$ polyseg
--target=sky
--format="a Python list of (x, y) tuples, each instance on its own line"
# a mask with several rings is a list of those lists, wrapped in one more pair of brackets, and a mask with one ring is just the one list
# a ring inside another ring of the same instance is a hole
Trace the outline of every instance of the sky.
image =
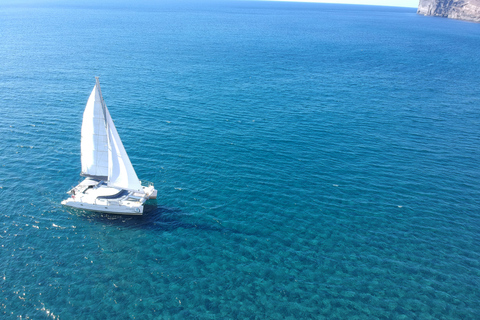
[(268, 0), (271, 1), (279, 1), (302, 2), (307, 2), (330, 3), (338, 3), (349, 4), (370, 5), (387, 6), (408, 7), (417, 8), (420, 0)]

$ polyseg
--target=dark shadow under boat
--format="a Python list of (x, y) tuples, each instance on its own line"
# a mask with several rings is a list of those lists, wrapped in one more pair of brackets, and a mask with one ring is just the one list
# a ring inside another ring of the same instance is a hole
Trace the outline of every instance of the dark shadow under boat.
[(234, 234), (243, 234), (243, 233), (232, 229), (219, 226), (202, 223), (195, 221), (184, 221), (187, 220), (195, 220), (194, 216), (184, 213), (180, 209), (152, 204), (147, 202), (144, 206), (144, 214), (140, 216), (131, 216), (78, 210), (78, 216), (84, 219), (110, 226), (125, 228), (141, 229), (155, 231), (170, 231), (178, 229), (194, 229)]

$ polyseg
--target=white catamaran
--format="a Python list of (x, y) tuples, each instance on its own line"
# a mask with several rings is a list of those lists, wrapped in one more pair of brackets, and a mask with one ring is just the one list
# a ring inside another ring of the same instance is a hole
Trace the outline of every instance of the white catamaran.
[(127, 154), (103, 99), (98, 78), (96, 76), (96, 83), (87, 102), (83, 117), (81, 133), (81, 161), (82, 167), (81, 176), (87, 177), (80, 184), (67, 192), (71, 197), (62, 201), (63, 205), (80, 209), (119, 214), (138, 215), (143, 215), (144, 204), (147, 199), (156, 199), (157, 193), (153, 185), (147, 186), (142, 186)]

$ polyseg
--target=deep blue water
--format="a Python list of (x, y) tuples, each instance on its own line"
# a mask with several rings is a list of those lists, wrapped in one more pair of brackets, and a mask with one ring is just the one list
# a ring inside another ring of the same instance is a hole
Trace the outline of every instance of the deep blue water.
[[(416, 15), (415, 9), (342, 5), (259, 2), (135, 4), (0, 6), (0, 312), (2, 319), (318, 319), (476, 319), (480, 313), (480, 147), (480, 24)], [(104, 97), (139, 178), (154, 182), (160, 195), (143, 217), (126, 217), (70, 210), (59, 205), (67, 190), (80, 180), (80, 131), (83, 109), (95, 82), (94, 76), (99, 76)]]

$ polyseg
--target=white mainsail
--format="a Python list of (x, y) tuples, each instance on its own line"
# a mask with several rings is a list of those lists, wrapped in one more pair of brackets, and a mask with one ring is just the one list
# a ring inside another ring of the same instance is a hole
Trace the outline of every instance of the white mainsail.
[(96, 77), (96, 84), (89, 98), (84, 114), (82, 128), (81, 151), (82, 171), (81, 175), (107, 181), (108, 186), (144, 193), (143, 189), (119, 136), (112, 119), (103, 99), (98, 79)]
[(103, 99), (97, 87), (98, 83), (97, 79), (97, 83), (93, 89), (89, 98), (84, 112), (81, 133), (81, 160), (82, 168), (81, 175), (83, 176), (95, 178), (101, 180), (108, 180), (108, 141), (107, 132), (105, 128), (105, 119), (101, 100)]

